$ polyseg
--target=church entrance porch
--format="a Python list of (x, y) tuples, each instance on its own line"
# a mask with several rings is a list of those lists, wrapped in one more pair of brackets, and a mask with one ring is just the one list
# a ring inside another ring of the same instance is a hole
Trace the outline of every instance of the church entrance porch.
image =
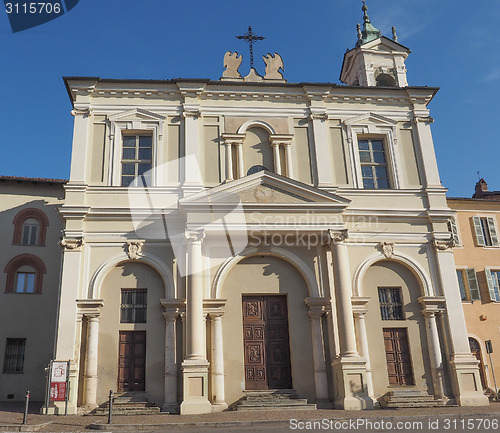
[(119, 331), (119, 354), (118, 377), (118, 392), (136, 392), (145, 391), (146, 341), (146, 331)]
[(243, 296), (243, 322), (245, 369), (245, 390), (286, 389), (292, 388), (289, 341), (287, 295), (270, 295), (268, 296)]

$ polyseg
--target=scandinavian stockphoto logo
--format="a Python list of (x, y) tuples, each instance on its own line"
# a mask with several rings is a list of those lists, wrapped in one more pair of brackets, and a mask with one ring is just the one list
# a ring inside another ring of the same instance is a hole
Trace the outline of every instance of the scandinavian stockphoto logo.
[(55, 19), (63, 15), (73, 9), (79, 2), (79, 0), (56, 0), (34, 1), (24, 0), (18, 1), (8, 0), (4, 0), (5, 8), (13, 33), (18, 32), (38, 26)]
[[(186, 173), (189, 173), (189, 181), (196, 185), (203, 185), (199, 163), (193, 154), (167, 163), (146, 171), (141, 171), (141, 164), (137, 164), (137, 170), (133, 167), (136, 176), (122, 176), (122, 183), (127, 183), (129, 203), (135, 234), (139, 239), (153, 242), (166, 241), (170, 243), (177, 262), (177, 268), (180, 276), (188, 275), (187, 260), (188, 233), (203, 233), (204, 239), (203, 254), (206, 259), (201, 263), (201, 269), (205, 270), (236, 255), (246, 248), (248, 243), (248, 234), (244, 209), (240, 199), (236, 194), (226, 193), (219, 195), (201, 191), (182, 198), (181, 184), (186, 184)], [(170, 188), (151, 187), (151, 184), (165, 184), (180, 186), (174, 191)]]

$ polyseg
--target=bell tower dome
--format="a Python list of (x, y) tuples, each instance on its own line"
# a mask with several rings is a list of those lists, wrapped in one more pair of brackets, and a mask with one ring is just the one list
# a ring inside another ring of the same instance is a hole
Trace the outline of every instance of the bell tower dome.
[(392, 28), (392, 39), (383, 36), (380, 30), (373, 26), (367, 12), (368, 8), (363, 0), (363, 27), (357, 24), (358, 39), (354, 48), (349, 50), (345, 54), (340, 77), (340, 81), (348, 85), (361, 86), (404, 87), (408, 86), (405, 63), (406, 58), (411, 51), (398, 42), (395, 27)]

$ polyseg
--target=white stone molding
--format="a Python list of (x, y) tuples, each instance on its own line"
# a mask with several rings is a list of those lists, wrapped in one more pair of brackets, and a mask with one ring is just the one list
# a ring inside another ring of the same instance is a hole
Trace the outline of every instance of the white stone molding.
[(63, 249), (63, 251), (68, 252), (72, 251), (77, 252), (81, 251), (82, 245), (83, 247), (84, 242), (82, 238), (77, 239), (73, 238), (63, 238), (59, 243), (59, 244)]
[[(109, 258), (100, 265), (93, 274), (90, 281), (88, 289), (88, 299), (97, 299), (100, 297), (102, 285), (108, 273), (118, 265), (122, 263), (131, 261), (125, 251)], [(147, 264), (158, 273), (162, 279), (165, 291), (165, 298), (171, 299), (175, 298), (175, 287), (172, 273), (169, 266), (163, 260), (156, 256), (146, 252), (142, 252), (142, 254), (135, 262)]]
[(414, 118), (413, 118), (416, 123), (422, 122), (428, 124), (434, 123), (434, 118), (430, 116), (416, 116), (415, 114)]
[(274, 127), (269, 123), (261, 120), (253, 119), (244, 123), (238, 128), (237, 133), (238, 134), (242, 134), (246, 133), (247, 130), (253, 127), (258, 127), (262, 128), (267, 131), (270, 135), (274, 135), (277, 134), (277, 133)]
[(308, 296), (315, 298), (323, 296), (316, 279), (314, 272), (300, 257), (289, 251), (280, 247), (273, 246), (270, 252), (259, 251), (257, 247), (248, 247), (238, 254), (224, 261), (217, 271), (211, 289), (211, 296), (215, 299), (219, 299), (225, 278), (232, 269), (242, 260), (249, 257), (266, 255), (276, 257), (286, 261), (294, 267), (299, 272), (307, 286)]
[[(434, 290), (431, 279), (428, 274), (420, 264), (415, 261), (412, 257), (400, 252), (394, 251), (390, 260), (401, 264), (411, 271), (419, 283), (421, 290), (421, 296), (434, 296)], [(378, 252), (366, 258), (358, 267), (355, 272), (353, 280), (353, 288), (354, 296), (363, 296), (362, 289), (362, 283), (366, 272), (370, 266), (381, 260), (388, 260), (383, 253)]]
[(144, 243), (143, 241), (127, 241), (126, 246), (126, 252), (130, 260), (137, 260), (141, 255), (142, 247)]
[(384, 142), (388, 172), (390, 179), (392, 189), (398, 189), (403, 187), (400, 174), (401, 160), (397, 145), (397, 121), (375, 113), (368, 113), (363, 115), (345, 120), (343, 123), (350, 148), (351, 169), (354, 176), (355, 188), (363, 188), (361, 165), (358, 148), (358, 136), (363, 135), (372, 138), (381, 138)]
[(454, 240), (452, 236), (450, 239), (444, 239), (446, 240), (438, 239), (433, 239), (432, 243), (434, 248), (439, 251), (443, 251), (451, 249), (456, 246), (456, 245)]
[(310, 115), (310, 119), (313, 120), (327, 121), (328, 119), (329, 118), (327, 113), (311, 113)]
[(185, 109), (182, 113), (183, 117), (186, 118), (192, 118), (197, 119), (203, 116), (200, 110), (189, 110)]

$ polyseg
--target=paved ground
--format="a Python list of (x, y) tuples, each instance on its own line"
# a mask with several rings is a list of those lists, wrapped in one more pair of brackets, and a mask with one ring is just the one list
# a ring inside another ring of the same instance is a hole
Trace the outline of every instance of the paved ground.
[[(331, 420), (368, 419), (374, 422), (378, 420), (395, 421), (403, 419), (441, 419), (440, 431), (500, 431), (500, 425), (496, 428), (481, 426), (476, 422), (472, 428), (461, 430), (453, 427), (446, 429), (441, 422), (448, 416), (454, 419), (487, 419), (500, 421), (500, 403), (495, 402), (486, 407), (452, 407), (417, 409), (380, 409), (369, 411), (344, 411), (340, 410), (227, 412), (197, 415), (175, 415), (161, 414), (157, 415), (113, 416), (113, 426), (106, 426), (102, 431), (169, 431), (173, 429), (181, 429), (194, 432), (213, 431), (214, 427), (219, 431), (231, 432), (236, 430), (245, 431), (285, 431), (300, 430), (299, 428), (291, 429), (290, 419), (306, 421), (327, 419)], [(57, 433), (90, 431), (87, 426), (97, 423), (105, 424), (108, 418), (100, 416), (80, 416), (76, 415), (60, 416), (48, 416), (38, 414), (41, 403), (32, 402), (28, 422), (32, 428), (41, 427), (36, 431)], [(0, 403), (0, 431), (16, 431), (16, 427), (22, 423), (24, 406), (22, 403)], [(380, 429), (371, 429), (379, 431), (385, 431)], [(345, 430), (331, 429), (338, 431)]]

